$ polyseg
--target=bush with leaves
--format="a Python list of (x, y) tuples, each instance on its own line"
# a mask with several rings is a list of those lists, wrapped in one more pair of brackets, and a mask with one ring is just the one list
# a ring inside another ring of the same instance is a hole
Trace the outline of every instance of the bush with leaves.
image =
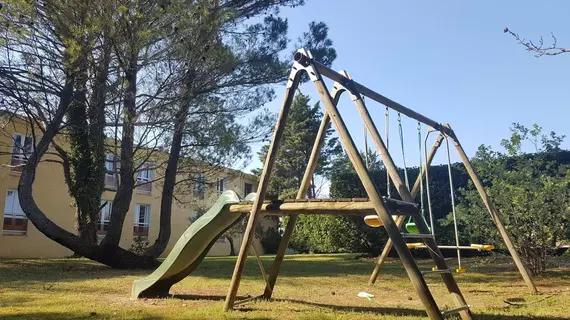
[[(511, 138), (501, 143), (508, 153), (497, 152), (486, 146), (481, 146), (473, 162), (484, 182), (490, 197), (496, 206), (518, 252), (531, 273), (538, 274), (545, 271), (547, 256), (554, 252), (556, 244), (567, 236), (570, 225), (570, 166), (560, 163), (558, 156), (564, 136), (559, 136), (552, 132), (548, 135), (542, 134), (542, 129), (535, 124), (531, 130), (519, 124), (513, 124)], [(461, 191), (461, 201), (457, 207), (457, 213), (461, 231), (462, 241), (473, 243), (485, 243), (490, 241), (502, 248), (502, 243), (497, 230), (472, 183), (466, 188)], [(534, 147), (534, 153), (522, 152), (523, 142), (530, 142)], [(442, 223), (451, 225), (453, 217), (449, 216)]]
[(150, 243), (148, 239), (149, 238), (143, 237), (139, 235), (139, 236), (134, 237), (133, 242), (128, 250), (136, 254), (141, 255), (149, 248), (150, 244)]

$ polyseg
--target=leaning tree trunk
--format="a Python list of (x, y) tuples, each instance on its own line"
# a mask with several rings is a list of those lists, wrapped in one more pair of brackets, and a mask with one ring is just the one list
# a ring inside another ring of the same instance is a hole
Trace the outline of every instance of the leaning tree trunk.
[(230, 248), (230, 256), (236, 256), (236, 251), (235, 251), (233, 238), (230, 236), (226, 236), (227, 241), (228, 240)]
[(174, 120), (174, 131), (168, 160), (163, 181), (162, 193), (160, 211), (160, 228), (158, 236), (155, 242), (146, 250), (145, 255), (156, 257), (163, 253), (167, 246), (171, 235), (171, 219), (175, 185), (176, 185), (176, 176), (178, 169), (179, 159), (182, 147), (182, 143), (187, 116), (190, 106), (191, 78), (188, 74), (187, 85), (184, 92), (180, 110), (177, 113)]

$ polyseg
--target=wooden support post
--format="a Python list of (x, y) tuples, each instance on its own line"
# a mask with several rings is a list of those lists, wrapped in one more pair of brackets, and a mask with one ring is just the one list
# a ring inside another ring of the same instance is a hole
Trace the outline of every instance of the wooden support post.
[(322, 79), (316, 70), (313, 69), (308, 72), (314, 76), (312, 79), (320, 96), (325, 108), (337, 130), (341, 141), (372, 203), (379, 218), (383, 223), (389, 237), (393, 239), (394, 246), (398, 253), (416, 291), (425, 308), (430, 319), (444, 319), (430, 291), (402, 237), (383, 201), (377, 188), (371, 178), (349, 132), (336, 107)]
[[(424, 179), (425, 174), (426, 170), (430, 165), (434, 157), (444, 138), (443, 134), (439, 134), (436, 139), (427, 157), (426, 162), (415, 182), (411, 192), (411, 196), (415, 199), (419, 193), (420, 189), (421, 180)], [(391, 239), (388, 239), (371, 275), (368, 283), (370, 285), (374, 284), (378, 276), (381, 267), (387, 258), (389, 253), (392, 248), (392, 243)], [(407, 218), (403, 216), (401, 216), (396, 219), (396, 223), (399, 229), (402, 227), (406, 219)]]
[(491, 201), (475, 169), (470, 162), (463, 148), (452, 129), (447, 124), (447, 127), (453, 132), (450, 136), (469, 175), (480, 195), (482, 200), (498, 230), (521, 275), (526, 283), (532, 294), (537, 294), (538, 292), (536, 287), (526, 268), (524, 266), (517, 251), (512, 243), (512, 242), (494, 205)]
[(299, 70), (294, 66), (289, 79), (282, 108), (279, 114), (267, 156), (258, 187), (258, 193), (253, 205), (248, 221), (232, 277), (231, 283), (226, 298), (224, 306), (224, 311), (232, 310), (234, 305), (243, 271), (248, 253), (248, 249), (253, 239), (256, 225), (260, 215), (260, 209), (263, 203), (269, 182), (272, 169), (275, 162), (278, 151), (285, 127), (288, 114), (295, 92), (299, 86), (300, 76)]
[[(422, 283), (426, 284), (420, 272), (419, 276), (421, 283), (415, 283), (419, 279), (416, 279), (415, 270), (419, 271), (411, 254), (402, 238), (398, 226), (386, 212), (390, 225), (386, 225), (386, 221), (382, 220), (392, 242), (397, 251), (408, 274), (428, 312), (429, 317), (435, 320), (430, 313), (431, 308), (438, 309), (434, 301), (432, 306), (430, 299), (434, 300), (426, 286), (425, 290), (429, 293), (429, 297), (422, 297)], [(380, 154), (384, 163), (387, 167), (388, 172), (395, 177), (401, 179), (397, 171), (395, 165), (384, 144), (359, 93), (356, 89), (352, 82), (347, 82), (344, 86), (350, 94), (370, 133), (372, 138), (379, 149)], [(466, 306), (467, 304), (453, 276), (449, 272), (441, 275), (446, 286), (458, 307)], [(447, 266), (434, 238), (425, 238), (424, 242), (436, 266), (440, 269), (447, 269)], [(429, 229), (421, 214), (411, 215), (420, 233), (429, 234)], [(408, 201), (412, 202), (413, 198), (407, 188), (403, 184), (399, 186), (394, 178), (393, 180), (399, 193), (404, 201)], [(459, 313), (463, 320), (468, 320), (472, 319), (471, 312), (467, 309)], [(392, 235), (389, 229), (393, 227), (396, 234)], [(367, 188), (365, 179), (361, 176), (364, 187)], [(371, 201), (373, 202), (371, 192), (367, 190)], [(333, 114), (331, 113), (332, 121), (336, 124)], [(405, 246), (405, 250), (398, 247), (402, 245)], [(376, 211), (382, 219), (381, 212)], [(355, 164), (355, 169), (358, 173), (359, 170)], [(339, 129), (339, 134), (342, 140), (342, 136)], [(387, 209), (382, 204), (382, 209)], [(407, 261), (408, 256), (411, 261)], [(374, 193), (378, 194), (377, 189)], [(368, 171), (364, 178), (368, 175)], [(412, 264), (407, 266), (408, 263)]]
[[(390, 177), (402, 199), (403, 200), (409, 202), (414, 202), (405, 184), (399, 175), (398, 170), (381, 137), (377, 128), (363, 102), (359, 93), (354, 88), (346, 87), (339, 83), (334, 83), (334, 89), (338, 90), (341, 88), (347, 90), (352, 100), (356, 105), (357, 109), (360, 114), (369, 133), (385, 166)], [(339, 73), (349, 79), (351, 79), (349, 74), (344, 70)]]
[[(296, 196), (297, 199), (304, 199), (311, 184), (312, 178), (317, 165), (319, 156), (326, 137), (326, 132), (330, 122), (330, 118), (327, 112), (324, 112), (323, 118), (320, 125), (303, 178), (302, 179), (300, 187)], [(284, 256), (289, 244), (298, 217), (298, 213), (290, 216), (282, 237), (282, 238), (273, 263), (271, 267), (267, 285), (266, 285), (263, 296), (266, 299), (270, 299), (277, 279)], [(336, 105), (343, 91), (344, 90), (336, 90), (332, 93), (334, 104)]]

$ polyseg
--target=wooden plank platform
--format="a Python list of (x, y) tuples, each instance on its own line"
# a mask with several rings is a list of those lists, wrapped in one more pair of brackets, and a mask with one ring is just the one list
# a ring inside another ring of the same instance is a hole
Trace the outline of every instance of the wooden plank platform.
[[(261, 209), (264, 214), (269, 215), (311, 214), (355, 215), (362, 216), (375, 213), (372, 203), (366, 198), (337, 198), (335, 199), (304, 199), (270, 200), (264, 201)], [(385, 203), (393, 215), (408, 215), (419, 212), (419, 207), (417, 204), (388, 198), (384, 198)], [(243, 213), (249, 213), (254, 202), (242, 202), (242, 203), (231, 205), (230, 212)]]

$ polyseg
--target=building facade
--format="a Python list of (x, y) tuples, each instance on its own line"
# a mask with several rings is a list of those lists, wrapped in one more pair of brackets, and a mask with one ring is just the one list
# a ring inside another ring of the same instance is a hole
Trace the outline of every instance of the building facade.
[[(28, 126), (23, 122), (11, 119), (0, 122), (0, 205), (3, 223), (0, 227), (0, 257), (9, 258), (52, 258), (69, 256), (73, 254), (70, 250), (49, 239), (36, 229), (23, 212), (18, 200), (17, 187), (22, 166), (26, 160), (26, 154), (32, 150), (33, 140)], [(213, 174), (205, 174), (198, 179), (191, 191), (179, 196), (185, 204), (175, 201), (172, 210), (172, 234), (163, 257), (168, 253), (182, 233), (189, 227), (192, 217), (197, 215), (196, 207), (208, 207), (222, 191), (233, 190), (242, 196), (255, 191), (257, 187), (257, 178), (252, 175), (229, 169), (222, 169)], [(159, 230), (161, 187), (160, 179), (154, 179), (157, 174), (150, 164), (147, 169), (144, 162), (137, 175), (137, 185), (124, 224), (120, 246), (129, 250), (137, 238), (152, 244), (157, 237)], [(75, 233), (75, 218), (76, 212), (64, 178), (63, 168), (60, 163), (45, 160), (57, 160), (57, 156), (47, 154), (38, 166), (36, 178), (33, 187), (34, 198), (40, 208), (53, 222), (70, 232)], [(107, 173), (105, 179), (106, 190), (101, 197), (101, 212), (99, 216), (98, 238), (103, 239), (110, 216), (112, 201), (115, 195), (114, 189), (117, 184), (116, 164), (113, 153), (108, 153), (106, 164)], [(221, 237), (207, 254), (211, 255), (230, 255), (229, 241)], [(241, 244), (241, 236), (234, 239), (234, 246), (237, 251)], [(257, 238), (254, 245), (259, 252), (264, 252)]]

